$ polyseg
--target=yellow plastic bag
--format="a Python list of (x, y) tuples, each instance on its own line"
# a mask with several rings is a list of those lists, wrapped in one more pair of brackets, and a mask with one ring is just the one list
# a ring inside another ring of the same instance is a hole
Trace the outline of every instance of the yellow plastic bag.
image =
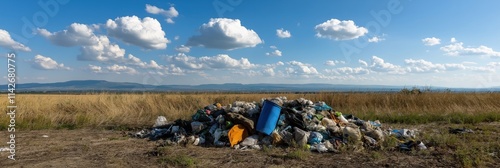
[(239, 124), (238, 124), (236, 125), (235, 125), (229, 130), (228, 135), (231, 146), (232, 147), (237, 144), (244, 140), (244, 139), (248, 137), (248, 132), (243, 125)]

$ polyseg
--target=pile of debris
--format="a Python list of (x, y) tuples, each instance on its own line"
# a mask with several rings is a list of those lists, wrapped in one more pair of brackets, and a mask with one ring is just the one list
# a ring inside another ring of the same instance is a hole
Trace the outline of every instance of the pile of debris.
[(312, 151), (323, 152), (338, 152), (344, 145), (356, 150), (361, 150), (365, 148), (380, 148), (386, 138), (397, 138), (400, 143), (397, 147), (402, 150), (426, 149), (425, 145), (420, 141), (415, 140), (418, 131), (405, 129), (394, 130), (390, 129), (383, 131), (380, 121), (366, 121), (351, 115), (346, 115), (336, 111), (324, 102), (320, 101), (314, 103), (310, 100), (302, 98), (294, 100), (288, 100), (285, 96), (275, 98), (265, 98), (258, 102), (251, 102), (237, 101), (226, 106), (216, 103), (199, 110), (192, 116), (192, 120), (188, 121), (179, 119), (173, 122), (168, 122), (164, 116), (159, 116), (153, 128), (143, 130), (132, 135), (139, 138), (148, 138), (152, 140), (164, 140), (166, 145), (184, 145), (213, 146), (220, 147), (229, 146), (236, 149), (260, 149), (264, 146), (272, 147), (282, 145), (306, 147)]

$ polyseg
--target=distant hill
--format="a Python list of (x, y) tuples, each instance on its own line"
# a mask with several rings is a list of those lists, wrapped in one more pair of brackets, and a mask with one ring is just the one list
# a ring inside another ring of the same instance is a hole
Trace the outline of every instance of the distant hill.
[(125, 90), (142, 88), (151, 89), (156, 86), (150, 85), (144, 85), (135, 83), (117, 82), (110, 82), (103, 80), (75, 80), (73, 81), (62, 82), (52, 83), (33, 83), (19, 84), (16, 86), (18, 90), (35, 91), (62, 91), (85, 90)]
[[(28, 83), (15, 85), (18, 92), (83, 92), (94, 91), (98, 92), (103, 91), (124, 92), (157, 91), (178, 92), (191, 91), (211, 91), (234, 92), (316, 92), (321, 91), (358, 92), (397, 92), (404, 88), (408, 88), (411, 89), (413, 87), (377, 85), (351, 85), (329, 84), (242, 84), (238, 83), (216, 84), (188, 85), (152, 85), (124, 82), (111, 82), (103, 80), (76, 80), (72, 81), (51, 83)], [(462, 88), (455, 88), (449, 89), (441, 87), (432, 87), (432, 91), (473, 91), (477, 92), (492, 91), (500, 91), (500, 87), (480, 89)], [(425, 89), (425, 87), (420, 88)]]

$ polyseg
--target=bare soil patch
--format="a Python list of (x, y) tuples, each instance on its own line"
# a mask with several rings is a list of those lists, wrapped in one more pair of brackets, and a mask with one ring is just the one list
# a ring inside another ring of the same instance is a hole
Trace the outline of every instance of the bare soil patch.
[[(193, 146), (161, 146), (161, 141), (151, 141), (129, 137), (126, 131), (95, 129), (22, 131), (16, 132), (16, 161), (6, 159), (10, 152), (0, 152), (0, 167), (458, 167), (469, 166), (500, 167), (499, 147), (500, 135), (500, 123), (483, 123), (472, 125), (440, 124), (435, 123), (423, 125), (390, 125), (390, 127), (404, 127), (417, 128), (422, 131), (422, 139), (430, 149), (422, 151), (403, 152), (389, 149), (379, 150), (365, 150), (360, 152), (346, 151), (339, 153), (318, 153), (306, 151), (300, 151), (303, 149), (275, 147), (271, 149), (242, 151), (225, 147), (221, 148)], [(482, 150), (485, 155), (475, 154), (473, 150), (460, 153), (461, 144), (484, 144), (490, 147)], [(476, 130), (473, 134), (456, 135), (447, 133), (449, 127), (463, 127), (465, 126)], [(1, 142), (8, 142), (8, 132), (4, 131), (0, 133)], [(449, 139), (439, 140), (439, 136)], [(0, 144), (0, 148), (8, 145)]]

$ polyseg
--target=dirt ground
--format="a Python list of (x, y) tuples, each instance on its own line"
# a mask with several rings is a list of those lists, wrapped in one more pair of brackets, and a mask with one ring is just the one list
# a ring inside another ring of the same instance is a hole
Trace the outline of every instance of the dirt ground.
[[(75, 130), (52, 130), (18, 131), (16, 135), (16, 162), (8, 159), (9, 151), (0, 152), (0, 167), (183, 167), (187, 166), (202, 167), (462, 167), (460, 160), (456, 158), (452, 149), (443, 149), (431, 147), (426, 151), (414, 152), (405, 152), (385, 150), (366, 150), (361, 152), (325, 153), (320, 154), (305, 152), (299, 153), (297, 157), (290, 157), (295, 149), (289, 148), (277, 148), (266, 150), (251, 150), (247, 151), (235, 150), (228, 147), (221, 148), (192, 146), (182, 147), (183, 146), (160, 147), (160, 141), (149, 141), (145, 139), (132, 138), (127, 135), (128, 131), (83, 129)], [(485, 136), (498, 138), (491, 140), (499, 140), (500, 123), (481, 123), (478, 127), (487, 126), (494, 129)], [(444, 130), (451, 126), (461, 126), (453, 125), (426, 124), (413, 127), (423, 130)], [(494, 153), (489, 162), (481, 166), (490, 167), (500, 167), (500, 160), (498, 153)], [(1, 131), (0, 136), (0, 148), (7, 147), (8, 131)]]

